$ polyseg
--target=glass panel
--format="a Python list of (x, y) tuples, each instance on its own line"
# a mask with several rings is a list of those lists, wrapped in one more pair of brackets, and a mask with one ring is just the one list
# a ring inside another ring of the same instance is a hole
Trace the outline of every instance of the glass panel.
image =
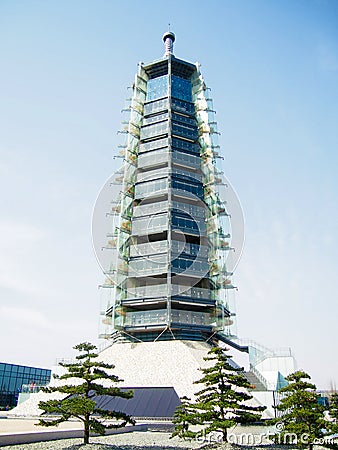
[[(164, 99), (158, 100), (150, 103), (146, 103), (144, 106), (144, 116), (157, 113), (163, 111), (168, 110), (168, 99), (166, 98)], [(184, 106), (181, 106), (181, 108), (184, 112)], [(194, 107), (193, 103), (189, 105), (193, 107), (194, 109)], [(184, 103), (186, 102), (181, 102)]]
[(172, 125), (172, 130), (173, 134), (176, 134), (180, 136), (185, 137), (189, 139), (194, 139), (195, 141), (198, 137), (198, 133), (197, 128), (191, 128), (187, 126), (185, 126), (179, 123), (173, 122)]
[(195, 113), (195, 107), (193, 103), (189, 103), (185, 101), (176, 98), (172, 98), (171, 105), (173, 110), (187, 114), (191, 114), (191, 115)]
[(202, 174), (199, 172), (192, 172), (178, 168), (174, 167), (172, 169), (172, 173), (176, 175), (180, 175), (184, 177), (187, 177), (194, 180), (201, 182), (202, 180)]
[(155, 297), (166, 296), (168, 292), (168, 289), (167, 284), (159, 284), (161, 285), (156, 285), (142, 286), (131, 288), (128, 289), (128, 298), (138, 297), (142, 298), (147, 297)]
[(155, 193), (157, 194), (162, 192), (164, 193), (167, 191), (168, 187), (168, 179), (166, 178), (156, 180), (147, 182), (140, 183), (135, 185), (135, 198), (143, 198), (150, 195), (151, 194)]
[(160, 273), (167, 272), (168, 268), (168, 257), (167, 253), (162, 255), (154, 255), (150, 257), (143, 257), (135, 259), (130, 261), (129, 266), (129, 276), (141, 276)]
[(161, 214), (159, 215), (153, 216), (145, 218), (133, 220), (132, 227), (132, 234), (137, 234), (141, 235), (150, 233), (159, 232), (163, 231), (168, 229), (168, 214)]
[(130, 255), (131, 257), (140, 256), (144, 256), (146, 255), (162, 253), (168, 251), (168, 241), (164, 240), (162, 241), (157, 241), (141, 244), (135, 244), (130, 247)]
[(168, 120), (161, 122), (141, 128), (140, 138), (141, 140), (146, 139), (168, 133)]
[(177, 323), (182, 323), (191, 325), (208, 326), (212, 325), (213, 316), (209, 313), (197, 312), (182, 310), (177, 310), (171, 309), (171, 321)]
[(182, 273), (182, 272), (194, 274), (195, 273), (201, 273), (205, 274), (208, 273), (209, 269), (209, 265), (207, 261), (199, 260), (195, 259), (186, 258), (182, 256), (182, 257), (177, 258), (172, 261), (172, 268), (175, 269), (175, 272)]
[(190, 102), (192, 101), (192, 86), (190, 80), (187, 80), (174, 75), (172, 75), (171, 88), (171, 95), (176, 98)]
[(165, 120), (169, 119), (168, 118), (168, 112), (166, 112), (160, 114), (148, 117), (143, 119), (142, 125), (147, 125)]
[(196, 120), (194, 117), (190, 117), (175, 113), (172, 113), (172, 120), (173, 120), (180, 123), (185, 124), (191, 125), (196, 127)]
[(168, 160), (169, 154), (167, 149), (161, 149), (161, 150), (150, 152), (146, 154), (140, 155), (138, 159), (138, 166), (139, 168), (143, 168), (155, 166), (162, 163), (168, 162)]
[(198, 206), (187, 204), (188, 203), (178, 202), (174, 201), (172, 205), (173, 205), (173, 210), (182, 211), (183, 211), (194, 217), (205, 218), (205, 214), (206, 208), (205, 206)]
[(174, 189), (178, 189), (190, 192), (200, 198), (203, 199), (204, 194), (203, 187), (202, 185), (194, 184), (176, 179), (172, 178), (172, 186)]
[(172, 243), (172, 251), (176, 253), (182, 254), (186, 254), (192, 256), (197, 256), (201, 258), (207, 258), (208, 254), (208, 247), (206, 246), (201, 246), (198, 244), (191, 243), (173, 240)]
[(169, 171), (168, 167), (165, 167), (161, 168), (155, 168), (155, 170), (148, 171), (144, 172), (139, 172), (137, 175), (137, 182), (146, 181), (152, 180), (160, 178), (164, 176), (168, 176), (169, 172)]
[(161, 148), (168, 147), (168, 138), (161, 138), (163, 139), (158, 139), (154, 141), (149, 142), (140, 144), (139, 149), (139, 153), (141, 153), (157, 149)]
[[(148, 80), (147, 85), (147, 98), (146, 96), (147, 101), (155, 100), (156, 99), (167, 96), (168, 94), (168, 75), (163, 75), (163, 76), (155, 78)], [(179, 89), (184, 90), (184, 86)]]
[(137, 217), (151, 215), (168, 210), (168, 201), (161, 201), (163, 202), (158, 202), (134, 207), (134, 217)]
[(140, 326), (154, 324), (165, 324), (167, 320), (167, 312), (164, 308), (160, 310), (148, 311), (135, 311), (126, 313), (125, 322), (125, 326)]
[(179, 285), (172, 285), (171, 288), (171, 295), (174, 296), (176, 295), (189, 297), (201, 299), (209, 299), (211, 298), (211, 294), (209, 289), (206, 289), (195, 287), (196, 286), (190, 287)]
[(172, 146), (173, 148), (189, 152), (194, 153), (199, 155), (200, 153), (200, 148), (197, 144), (173, 137), (172, 140)]
[(201, 166), (201, 162), (200, 158), (178, 151), (175, 149), (173, 149), (172, 158), (173, 163), (179, 164), (185, 166), (195, 168), (200, 168)]

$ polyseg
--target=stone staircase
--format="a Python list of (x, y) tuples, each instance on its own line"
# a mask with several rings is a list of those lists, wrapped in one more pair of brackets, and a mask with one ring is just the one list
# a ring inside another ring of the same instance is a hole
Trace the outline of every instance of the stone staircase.
[(244, 375), (249, 382), (252, 386), (252, 388), (248, 390), (264, 391), (267, 391), (267, 389), (263, 382), (257, 377), (258, 376), (251, 371), (247, 371), (249, 372), (244, 372)]

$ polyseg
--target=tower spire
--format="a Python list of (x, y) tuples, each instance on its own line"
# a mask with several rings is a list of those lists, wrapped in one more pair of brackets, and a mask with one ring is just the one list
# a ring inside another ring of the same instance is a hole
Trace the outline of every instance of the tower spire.
[[(165, 49), (165, 56), (168, 56), (169, 54), (173, 54), (173, 44), (175, 40), (175, 35), (173, 32), (169, 31), (168, 30), (165, 34), (164, 32), (163, 38)], [(170, 25), (169, 23), (169, 27), (170, 29)]]

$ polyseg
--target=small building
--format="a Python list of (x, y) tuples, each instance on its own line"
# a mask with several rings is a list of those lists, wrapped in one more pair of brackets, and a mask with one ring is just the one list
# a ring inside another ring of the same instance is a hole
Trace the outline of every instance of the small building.
[(0, 408), (2, 409), (11, 408), (17, 405), (19, 394), (22, 390), (22, 386), (26, 384), (28, 391), (30, 388), (33, 393), (39, 387), (48, 384), (51, 378), (51, 370), (47, 369), (33, 367), (0, 362)]

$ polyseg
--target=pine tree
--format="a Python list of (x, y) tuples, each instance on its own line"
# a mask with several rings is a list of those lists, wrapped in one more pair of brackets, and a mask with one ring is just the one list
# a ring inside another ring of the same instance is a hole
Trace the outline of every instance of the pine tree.
[[(241, 368), (234, 368), (227, 360), (231, 357), (225, 353), (225, 350), (219, 347), (214, 347), (208, 353), (204, 360), (214, 362), (212, 366), (202, 369), (203, 377), (194, 383), (205, 385), (202, 389), (195, 394), (196, 398), (195, 402), (190, 402), (185, 398), (175, 415), (175, 431), (172, 435), (177, 435), (184, 438), (189, 438), (202, 436), (212, 432), (221, 432), (223, 442), (227, 442), (227, 430), (237, 424), (242, 424), (256, 421), (261, 418), (261, 412), (266, 408), (263, 406), (251, 406), (245, 403), (253, 398), (246, 390), (251, 386), (245, 377)], [(195, 425), (199, 425), (200, 431), (192, 431), (190, 427)]]
[(197, 417), (195, 421), (193, 418), (194, 414), (196, 418), (193, 405), (191, 403), (190, 399), (185, 396), (180, 399), (182, 403), (176, 408), (173, 419), (173, 422), (175, 426), (174, 432), (172, 433), (171, 438), (178, 436), (184, 439), (190, 439), (194, 437), (195, 433), (189, 430), (189, 425), (197, 425)]
[(311, 378), (308, 374), (302, 371), (296, 371), (285, 378), (290, 383), (279, 391), (285, 395), (277, 406), (277, 410), (281, 412), (282, 416), (272, 421), (279, 422), (279, 426), (281, 430), (279, 434), (275, 435), (275, 441), (282, 444), (290, 444), (289, 440), (296, 437), (297, 447), (305, 447), (312, 448), (314, 440), (323, 436), (323, 430), (326, 424), (323, 413), (325, 408), (318, 402), (319, 396), (316, 392), (316, 386), (306, 380)]
[[(59, 392), (68, 396), (61, 400), (50, 400), (39, 403), (39, 408), (49, 414), (56, 414), (58, 417), (52, 420), (46, 419), (41, 419), (37, 425), (48, 426), (56, 426), (72, 417), (76, 418), (83, 422), (84, 432), (84, 444), (89, 443), (89, 437), (90, 431), (100, 434), (105, 434), (106, 429), (123, 427), (128, 423), (135, 424), (134, 420), (129, 416), (121, 412), (106, 410), (96, 407), (95, 396), (105, 395), (129, 399), (133, 397), (133, 391), (123, 391), (114, 385), (122, 380), (106, 371), (114, 370), (114, 365), (98, 361), (97, 347), (90, 343), (84, 341), (73, 348), (81, 353), (76, 356), (76, 362), (72, 363), (60, 363), (68, 372), (60, 376), (54, 375), (55, 378), (61, 380), (69, 380), (70, 384), (62, 384), (58, 386), (51, 386), (43, 389), (46, 393)], [(102, 422), (105, 420), (114, 420), (115, 422), (108, 425)]]
[(338, 433), (338, 393), (333, 393), (331, 396), (329, 404), (329, 411), (330, 417), (332, 421), (328, 422), (326, 426), (328, 430), (332, 433)]

